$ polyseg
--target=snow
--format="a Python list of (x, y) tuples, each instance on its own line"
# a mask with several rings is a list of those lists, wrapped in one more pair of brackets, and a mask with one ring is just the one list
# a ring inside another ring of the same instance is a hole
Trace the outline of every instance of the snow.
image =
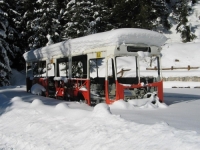
[(31, 87), (31, 93), (37, 95), (42, 95), (42, 92), (45, 92), (46, 90), (43, 86), (37, 83), (35, 84)]
[[(191, 27), (191, 31), (198, 37), (193, 41), (200, 42), (200, 25), (199, 27), (200, 21), (200, 1), (197, 1), (196, 4), (193, 5), (190, 12), (189, 16), (187, 17), (189, 26)], [(176, 21), (172, 21), (171, 18), (168, 18), (171, 23), (172, 27), (171, 27), (170, 31), (164, 34), (168, 39), (167, 43), (172, 43), (176, 42), (181, 43), (182, 40), (179, 32), (178, 34), (176, 30), (177, 24), (177, 22)], [(171, 0), (171, 3), (176, 3), (176, 0)], [(173, 16), (174, 15), (173, 12), (169, 15)]]
[(65, 41), (55, 44), (51, 45), (32, 51), (27, 52), (23, 55), (25, 60), (28, 61), (45, 58), (51, 59), (53, 56), (58, 55), (67, 56), (71, 53), (82, 53), (86, 50), (93, 49), (93, 48), (109, 46), (114, 45), (119, 45), (125, 42), (129, 44), (134, 42), (134, 44), (140, 44), (142, 43), (148, 45), (160, 46), (164, 44), (164, 43), (167, 39), (165, 36), (159, 33), (152, 31), (143, 29), (125, 28), (123, 29), (118, 29), (100, 33), (90, 35), (83, 37), (78, 38)]
[(61, 80), (65, 82), (63, 83), (67, 83), (68, 82), (68, 78), (64, 77), (54, 77), (54, 81), (61, 81)]
[(11, 86), (12, 85), (21, 85), (21, 84), (25, 85), (26, 83), (26, 81), (24, 80), (26, 77), (27, 76), (23, 73), (16, 71), (18, 70), (12, 69), (12, 73), (10, 81)]
[[(82, 102), (69, 102), (57, 100), (40, 96), (42, 89), (41, 86), (39, 91), (35, 91), (36, 95), (26, 93), (25, 81), (21, 80), (26, 77), (15, 70), (12, 70), (12, 86), (4, 87), (0, 87), (0, 149), (4, 149), (8, 150), (13, 149), (19, 150), (24, 149), (28, 150), (35, 149), (46, 149), (50, 150), (57, 149), (80, 150), (84, 149), (91, 150), (102, 149), (107, 150), (112, 149), (119, 150), (124, 149), (128, 150), (137, 149), (143, 150), (150, 149), (167, 149), (188, 150), (192, 149), (196, 150), (200, 149), (200, 119), (199, 115), (200, 103), (200, 89), (194, 87), (200, 87), (200, 82), (189, 82), (172, 81), (164, 82), (164, 103), (157, 102), (153, 105), (148, 99), (154, 100), (153, 97), (147, 98), (144, 102), (130, 100), (126, 102), (122, 100), (117, 101), (111, 105), (100, 103), (93, 108)], [(177, 43), (169, 43), (163, 46), (162, 55), (162, 64), (163, 68), (172, 66), (199, 66), (199, 54), (198, 43), (189, 43), (185, 44)], [(163, 76), (169, 77), (178, 76), (199, 76), (200, 69), (196, 69), (190, 70), (185, 69), (181, 70), (173, 70), (163, 71)], [(145, 68), (148, 67), (148, 61), (144, 61), (145, 57), (140, 59), (142, 74), (146, 72)], [(130, 66), (133, 62), (127, 59), (126, 62)], [(60, 77), (53, 80), (64, 80), (65, 78)], [(179, 59), (179, 62), (175, 62), (174, 59)], [(14, 81), (19, 78), (18, 82)], [(35, 89), (38, 89), (38, 84)]]
[[(200, 148), (200, 132), (199, 128), (200, 122), (198, 115), (198, 109), (200, 105), (200, 95), (193, 95), (198, 89), (194, 90), (195, 89), (184, 89), (188, 92), (182, 91), (182, 93), (173, 89), (165, 89), (165, 98), (168, 103), (168, 107), (163, 109), (159, 108), (155, 109), (129, 107), (130, 105), (121, 100), (114, 103), (115, 107), (109, 106), (103, 103), (99, 104), (92, 108), (83, 103), (69, 102), (65, 102), (48, 98), (32, 95), (25, 92), (25, 88), (19, 88), (8, 87), (0, 89), (0, 99), (9, 102), (3, 106), (1, 102), (0, 131), (0, 149), (52, 149), (60, 149), (79, 150), (86, 149), (90, 150), (103, 149), (113, 149), (118, 150), (125, 149), (129, 150), (136, 149), (188, 149), (192, 149), (196, 150)], [(192, 95), (187, 95), (183, 96), (183, 95), (187, 93)], [(183, 98), (178, 98), (181, 94)], [(171, 104), (170, 100), (174, 100)], [(179, 93), (179, 96), (175, 95)]]
[[(124, 149), (129, 150), (137, 149), (142, 150), (153, 149), (200, 150), (200, 119), (199, 115), (200, 103), (200, 88), (200, 82), (195, 82), (189, 81), (185, 82), (177, 81), (170, 81), (164, 82), (164, 103), (157, 103), (153, 106), (152, 103), (144, 103), (136, 107), (133, 100), (126, 102), (122, 100), (117, 101), (111, 105), (107, 105), (103, 103), (99, 104), (94, 107), (91, 107), (81, 102), (68, 102), (40, 96), (32, 94), (26, 92), (25, 81), (25, 76), (15, 70), (12, 70), (11, 86), (4, 87), (0, 87), (0, 149), (11, 150), (11, 149), (20, 150), (24, 149), (29, 150), (35, 149), (56, 150), (66, 149), (69, 150), (81, 150), (85, 149), (90, 150), (120, 150)], [(199, 37), (193, 42), (184, 44), (180, 42), (180, 36), (176, 34), (165, 35), (170, 38), (163, 47), (161, 59), (162, 64), (162, 68), (167, 68), (172, 66), (177, 67), (186, 67), (189, 65), (192, 67), (200, 67), (199, 59), (200, 53), (199, 49), (200, 45), (199, 41)], [(200, 75), (200, 69), (181, 69), (179, 70), (164, 70), (161, 74), (165, 77), (184, 77), (189, 76), (191, 77)], [(157, 71), (153, 71), (147, 72), (146, 68), (149, 67), (149, 60), (144, 56), (147, 54), (141, 54), (141, 76), (157, 73)], [(193, 14), (189, 19), (193, 26), (196, 22), (196, 33), (200, 35), (197, 17), (199, 16), (199, 5), (197, 5)], [(134, 64), (131, 59), (126, 59), (126, 62), (120, 62), (129, 67)], [(125, 77), (129, 75), (131, 71), (125, 73)], [(35, 53), (35, 57), (43, 57)], [(79, 39), (82, 46), (84, 42)], [(173, 27), (171, 32), (175, 31)], [(156, 64), (154, 61), (152, 67)]]

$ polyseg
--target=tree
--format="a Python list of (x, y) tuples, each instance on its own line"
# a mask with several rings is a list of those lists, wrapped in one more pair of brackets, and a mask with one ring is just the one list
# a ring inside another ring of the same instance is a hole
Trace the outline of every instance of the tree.
[(155, 12), (156, 19), (156, 23), (155, 21), (156, 25), (155, 30), (159, 32), (161, 32), (165, 30), (169, 30), (171, 27), (170, 22), (169, 24), (168, 18), (170, 13), (169, 8), (169, 6), (165, 0), (154, 0), (153, 3), (153, 8), (152, 6), (153, 10), (151, 10)]
[(13, 52), (13, 56), (9, 56), (10, 62), (10, 66), (15, 69), (19, 70), (23, 70), (25, 66), (25, 62), (22, 55), (24, 52), (24, 50), (25, 40), (22, 38), (21, 29), (23, 29), (21, 25), (22, 16), (21, 15), (21, 7), (23, 6), (19, 0), (7, 0), (7, 2), (9, 5), (9, 9), (7, 10), (8, 16), (8, 20), (9, 24), (8, 25), (7, 36), (6, 40), (9, 44), (9, 46), (12, 52)]
[(111, 3), (114, 5), (112, 11), (113, 24), (118, 28), (128, 28), (126, 27), (133, 28), (141, 28), (160, 31), (165, 29), (166, 27), (167, 31), (170, 27), (167, 18), (169, 14), (166, 2), (163, 0), (157, 0), (153, 1), (145, 0), (125, 0), (127, 1), (121, 0), (116, 0), (115, 3)]
[(181, 33), (181, 37), (183, 42), (189, 42), (193, 40), (196, 36), (191, 32), (191, 28), (188, 22), (187, 15), (188, 17), (188, 0), (182, 0), (178, 3), (177, 4), (177, 9), (179, 14), (178, 16), (178, 20), (179, 22), (176, 28), (177, 32)]
[(113, 19), (113, 24), (114, 24), (116, 28), (120, 28), (133, 27), (138, 27), (137, 23), (139, 22), (135, 21), (138, 19), (136, 18), (139, 13), (139, 6), (138, 1), (134, 0), (126, 1), (122, 0), (118, 0), (113, 3), (113, 6), (111, 16), (112, 21)]
[(9, 77), (11, 74), (10, 62), (9, 61), (8, 55), (13, 55), (13, 54), (10, 48), (8, 43), (6, 41), (9, 24), (8, 21), (8, 13), (6, 11), (9, 7), (8, 3), (7, 3), (3, 0), (1, 0), (0, 3), (0, 86), (2, 86), (8, 84), (9, 84)]
[[(34, 49), (45, 46), (45, 45), (50, 43), (48, 40), (52, 40), (51, 43), (55, 43), (61, 41), (60, 34), (62, 31), (60, 27), (60, 21), (59, 23), (60, 17), (57, 10), (61, 5), (59, 0), (40, 1), (34, 2), (29, 0), (25, 0), (25, 5), (24, 9), (27, 10), (24, 14), (24, 22), (26, 26), (26, 34), (23, 36), (27, 37), (29, 49)], [(31, 7), (31, 9), (28, 8)]]
[(68, 39), (69, 38), (74, 38), (79, 37), (90, 34), (90, 23), (93, 19), (91, 14), (93, 13), (92, 7), (93, 3), (89, 1), (85, 0), (79, 0), (75, 1), (70, 1), (66, 6), (65, 12), (64, 13), (65, 23), (64, 27), (65, 27), (64, 35), (65, 33), (64, 37)]

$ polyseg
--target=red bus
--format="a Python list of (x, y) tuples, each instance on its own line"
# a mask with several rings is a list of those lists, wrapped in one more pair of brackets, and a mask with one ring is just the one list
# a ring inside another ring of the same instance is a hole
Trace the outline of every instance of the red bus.
[[(45, 88), (44, 96), (49, 97), (53, 97), (57, 99), (72, 100), (84, 100), (89, 105), (94, 105), (98, 103), (103, 102), (110, 104), (118, 100), (134, 100), (146, 98), (151, 93), (157, 93), (154, 95), (158, 97), (160, 102), (163, 102), (163, 84), (161, 74), (161, 67), (160, 63), (161, 55), (161, 47), (166, 41), (166, 37), (159, 33), (150, 30), (129, 28), (122, 29), (118, 29), (77, 38), (54, 44), (34, 50), (28, 51), (23, 55), (26, 61), (27, 70), (26, 71), (27, 75), (26, 78), (27, 92), (31, 92), (31, 88), (36, 82)], [(141, 71), (141, 61), (143, 57), (151, 59), (154, 58), (154, 64), (156, 63), (157, 70), (153, 74), (156, 72), (156, 76)]]

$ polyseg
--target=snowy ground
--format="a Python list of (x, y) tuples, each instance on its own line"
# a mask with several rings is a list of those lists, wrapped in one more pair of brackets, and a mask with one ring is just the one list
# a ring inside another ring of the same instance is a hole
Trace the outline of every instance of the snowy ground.
[(200, 149), (200, 120), (199, 116), (200, 100), (200, 89), (171, 89), (173, 88), (164, 89), (165, 95), (164, 93), (165, 103), (169, 106), (166, 108), (162, 108), (152, 109), (131, 107), (129, 104), (122, 101), (115, 103), (109, 107), (107, 104), (99, 104), (94, 107), (90, 107), (83, 103), (69, 102), (65, 102), (53, 99), (33, 95), (25, 92), (25, 86), (15, 86), (1, 89), (0, 92), (0, 123), (0, 149), (10, 150), (13, 149), (19, 150), (40, 149), (52, 150), (56, 149), (79, 150), (85, 149), (90, 150), (106, 150), (113, 149), (118, 150), (125, 149), (129, 150), (136, 149), (196, 149), (194, 150)]
[[(111, 150), (109, 149), (119, 150), (123, 149), (130, 150), (136, 149), (142, 150), (161, 149), (200, 150), (200, 119), (199, 115), (200, 103), (200, 88), (193, 87), (200, 87), (200, 82), (164, 82), (164, 101), (167, 106), (166, 108), (157, 107), (157, 108), (148, 107), (142, 108), (136, 107), (123, 101), (116, 101), (113, 105), (99, 104), (94, 107), (90, 107), (84, 103), (72, 102), (66, 102), (34, 95), (25, 92), (24, 80), (25, 78), (24, 74), (17, 72), (13, 69), (13, 75), (11, 79), (11, 84), (16, 86), (0, 88), (0, 150), (56, 150), (62, 149), (73, 150)], [(199, 48), (200, 43), (189, 44), (176, 44), (163, 46), (162, 67), (169, 67), (172, 65), (176, 67), (185, 67), (188, 65), (196, 67), (200, 67), (199, 58)], [(200, 69), (189, 70), (184, 69), (182, 70), (168, 70), (163, 72), (163, 77), (192, 76), (200, 76)], [(141, 59), (142, 67), (141, 75), (147, 75), (146, 67), (148, 67), (148, 61)], [(191, 87), (189, 88), (171, 88), (175, 86), (178, 87)], [(151, 71), (150, 74), (156, 74), (156, 71)], [(175, 59), (179, 59), (179, 62), (175, 62)], [(126, 72), (125, 76), (131, 72)], [(132, 63), (127, 61), (129, 65)]]
[[(11, 79), (11, 84), (16, 86), (0, 88), (0, 150), (57, 150), (61, 149), (74, 150), (111, 150), (109, 149), (119, 150), (123, 149), (130, 150), (136, 149), (138, 150), (155, 149), (200, 150), (200, 119), (199, 115), (200, 103), (200, 88), (193, 87), (200, 87), (200, 82), (164, 82), (164, 101), (167, 106), (166, 108), (156, 107), (158, 108), (147, 107), (139, 108), (123, 101), (116, 101), (113, 105), (99, 104), (94, 107), (90, 107), (84, 103), (72, 102), (66, 102), (34, 95), (25, 92), (24, 80), (25, 78), (24, 74), (17, 72), (13, 69), (13, 75)], [(163, 46), (162, 67), (169, 67), (172, 65), (176, 67), (185, 67), (189, 65), (193, 67), (199, 67), (199, 47), (200, 43), (176, 44)], [(200, 76), (200, 69), (189, 70), (184, 69), (182, 70), (168, 70), (163, 72), (163, 77), (192, 76)], [(148, 61), (141, 59), (142, 67), (141, 75), (147, 75), (146, 67), (148, 67)], [(191, 87), (189, 88), (171, 88), (175, 86), (178, 87)], [(150, 74), (156, 74), (156, 71), (150, 71)], [(175, 62), (175, 59), (179, 59), (179, 62)], [(126, 72), (125, 76), (131, 72)], [(132, 63), (127, 61), (129, 65)]]
[[(167, 106), (166, 108), (143, 108), (135, 107), (123, 101), (118, 101), (112, 105), (101, 104), (91, 107), (83, 103), (73, 102), (66, 102), (34, 95), (25, 92), (25, 76), (22, 74), (13, 70), (13, 75), (10, 83), (15, 86), (0, 88), (0, 150), (92, 150), (131, 150), (135, 149), (140, 150), (164, 149), (169, 150), (200, 150), (200, 119), (199, 115), (200, 103), (200, 88), (193, 87), (200, 87), (200, 82), (164, 82), (164, 101)], [(181, 44), (180, 34), (176, 34), (175, 25), (171, 28), (171, 33), (166, 35), (169, 39), (163, 48), (162, 55), (162, 68), (179, 67), (186, 67), (189, 65), (192, 67), (200, 67), (199, 59), (200, 53), (200, 25), (199, 14), (200, 2), (198, 2), (189, 18), (188, 18), (197, 37), (194, 43)], [(181, 70), (171, 70), (163, 71), (163, 77), (171, 77), (200, 76), (200, 69), (191, 70), (183, 69)], [(142, 72), (140, 76), (147, 75), (146, 68), (149, 67), (149, 60), (145, 59), (141, 61), (143, 67), (141, 67)], [(172, 88), (173, 86), (180, 87), (191, 87), (189, 88)], [(156, 71), (150, 71), (150, 74), (156, 74)], [(126, 72), (125, 76), (132, 72)]]
[[(200, 82), (164, 82), (164, 101), (167, 106), (166, 108), (156, 107), (158, 108), (147, 107), (139, 108), (123, 101), (116, 101), (113, 105), (99, 104), (94, 107), (90, 107), (84, 103), (72, 102), (66, 102), (44, 97), (37, 96), (26, 92), (24, 84), (25, 77), (24, 74), (17, 72), (13, 69), (13, 75), (11, 79), (11, 84), (16, 86), (0, 88), (0, 150), (56, 150), (62, 149), (73, 150), (111, 150), (109, 149), (120, 150), (122, 149), (131, 150), (161, 149), (200, 150), (200, 119), (199, 115), (200, 103), (200, 88), (193, 87), (200, 87)], [(167, 67), (171, 65), (184, 66), (182, 65), (200, 66), (198, 56), (198, 48), (193, 48), (197, 44), (187, 46), (194, 50), (195, 55), (186, 55), (187, 49), (184, 44), (171, 45), (162, 52), (168, 51), (168, 54), (163, 55), (162, 66)], [(200, 69), (190, 70), (190, 71), (186, 70), (173, 70), (163, 71), (163, 76), (199, 76)], [(180, 87), (191, 87), (189, 88), (172, 88), (173, 86)], [(179, 59), (179, 62), (173, 63), (175, 58)], [(185, 56), (187, 56), (187, 62), (183, 61)], [(178, 49), (179, 55), (175, 54)], [(144, 68), (146, 64), (144, 63)]]

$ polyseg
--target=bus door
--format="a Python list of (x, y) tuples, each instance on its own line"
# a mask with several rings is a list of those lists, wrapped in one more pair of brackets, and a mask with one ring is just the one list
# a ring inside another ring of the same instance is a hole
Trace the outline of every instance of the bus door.
[(48, 63), (46, 66), (46, 71), (47, 85), (47, 91), (46, 96), (49, 97), (55, 97), (55, 85), (54, 81), (55, 73), (55, 63)]
[(32, 63), (27, 63), (26, 66), (26, 88), (27, 92), (30, 92), (32, 85), (33, 71), (32, 67)]
[[(111, 100), (111, 101), (116, 99), (116, 90), (115, 75), (114, 62), (113, 58), (108, 58), (107, 61), (106, 71), (104, 72), (106, 72), (106, 76), (105, 78), (107, 86), (106, 89), (107, 94), (106, 98), (110, 100)], [(107, 101), (107, 103), (111, 103), (109, 102)]]
[(98, 103), (105, 101), (105, 93), (106, 95), (105, 88), (105, 67), (106, 63), (105, 58), (98, 58), (94, 59), (90, 59), (89, 62), (89, 67), (90, 83), (90, 93), (91, 103), (97, 104)]

